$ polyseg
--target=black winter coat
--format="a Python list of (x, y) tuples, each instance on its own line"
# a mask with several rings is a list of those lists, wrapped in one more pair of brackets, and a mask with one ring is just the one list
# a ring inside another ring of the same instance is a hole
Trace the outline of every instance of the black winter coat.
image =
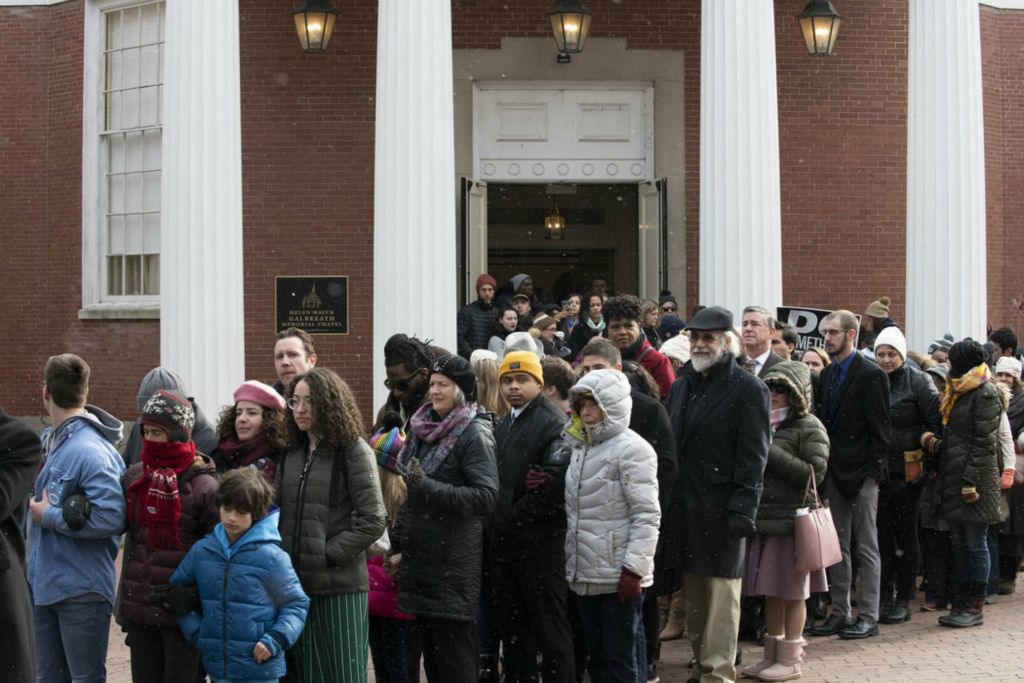
[[(482, 571), (483, 518), (492, 512), (499, 487), (495, 461), (495, 447), (490, 414), (479, 414), (465, 430), (438, 470), (431, 476), (425, 476), (419, 486), (411, 491), (391, 532), (392, 553), (403, 555), (397, 571), (399, 591), (397, 606), (400, 611), (420, 617), (469, 621), (476, 620)], [(422, 443), (418, 455), (422, 461), (433, 446)], [(418, 436), (411, 434), (405, 447), (412, 447)]]
[(3, 598), (3, 607), (0, 611), (0, 652), (4, 653), (0, 661), (0, 680), (16, 683), (35, 682), (35, 658), (31, 600), (25, 574), (25, 551), (22, 528), (26, 506), (42, 457), (39, 439), (33, 431), (0, 409), (0, 594)]
[(904, 451), (920, 450), (920, 437), (925, 431), (941, 434), (941, 418), (938, 407), (939, 399), (934, 382), (924, 373), (905, 364), (888, 375), (890, 392), (889, 411), (891, 426), (891, 436), (885, 455), (889, 478), (893, 481), (905, 481)]
[(770, 432), (769, 391), (765, 384), (738, 365), (731, 354), (727, 354), (705, 377), (688, 362), (672, 388), (667, 406), (679, 453), (679, 475), (671, 495), (667, 515), (662, 517), (663, 557), (658, 564), (668, 570), (664, 575), (677, 588), (682, 572), (737, 579), (743, 575), (746, 541), (731, 534), (727, 522), (729, 515), (738, 515), (752, 523), (756, 519), (768, 449)]
[(590, 340), (594, 338), (605, 334), (605, 329), (599, 330), (595, 330), (590, 327), (587, 322), (588, 317), (582, 317), (573, 328), (570, 338), (569, 343), (571, 354), (570, 360), (575, 359)]
[(856, 495), (866, 480), (886, 481), (886, 461), (891, 431), (889, 412), (889, 385), (887, 376), (877, 365), (864, 359), (859, 352), (854, 357), (840, 391), (835, 415), (828, 415), (832, 375), (839, 370), (839, 363), (833, 362), (822, 371), (819, 384), (820, 390), (815, 397), (815, 413), (827, 428), (831, 446), (827, 478), (835, 483), (840, 493), (849, 497)]
[[(531, 556), (554, 556), (564, 558), (566, 526), (565, 495), (565, 474), (572, 453), (560, 436), (567, 419), (564, 413), (543, 396), (537, 396), (523, 410), (513, 423), (511, 413), (502, 418), (494, 428), (497, 468), (500, 485), (493, 515), (494, 551), (496, 559), (502, 561), (518, 560)], [(525, 477), (529, 469), (539, 469), (547, 475), (546, 483), (533, 491), (526, 492)]]
[(369, 591), (369, 583), (365, 550), (382, 535), (385, 527), (385, 514), (376, 461), (372, 450), (361, 438), (332, 453), (320, 447), (309, 457), (305, 445), (292, 446), (285, 451), (278, 465), (276, 481), (280, 508), (279, 528), (282, 538), (282, 547), (288, 554), (308, 596), (345, 594)]
[[(950, 521), (995, 524), (1007, 518), (1007, 507), (999, 487), (1000, 474), (997, 461), (996, 444), (1002, 406), (994, 381), (990, 381), (959, 397), (952, 409), (945, 429), (939, 466), (940, 472), (940, 516)], [(961, 487), (974, 485), (981, 497), (972, 504), (964, 503), (961, 496)]]
[(632, 404), (629, 428), (638, 434), (654, 448), (658, 460), (657, 475), (659, 490), (659, 505), (662, 510), (666, 509), (678, 471), (678, 454), (676, 442), (667, 410), (661, 402), (647, 394), (633, 388), (631, 392)]
[(457, 316), (457, 344), (458, 354), (468, 360), (474, 349), (487, 349), (499, 311), (493, 304), (485, 304), (482, 300), (478, 299), (459, 310)]

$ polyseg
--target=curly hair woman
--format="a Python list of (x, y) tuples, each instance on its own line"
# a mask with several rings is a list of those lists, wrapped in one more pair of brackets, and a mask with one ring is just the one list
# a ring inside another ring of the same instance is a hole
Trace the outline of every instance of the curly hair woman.
[(233, 394), (235, 402), (221, 412), (217, 427), (218, 447), (211, 455), (219, 473), (242, 467), (254, 467), (272, 484), (275, 480), (277, 463), (287, 441), (284, 410), (285, 402), (273, 388), (259, 381), (250, 380), (239, 386)]
[(363, 422), (348, 384), (330, 369), (314, 368), (294, 378), (287, 393), (289, 445), (279, 462), (276, 479), (281, 512), (279, 525), (283, 547), (289, 554), (304, 589), (311, 600), (306, 626), (296, 646), (289, 653), (289, 678), (303, 682), (366, 682), (367, 668), (369, 579), (364, 551), (384, 533), (385, 514), (374, 454), (364, 439)]

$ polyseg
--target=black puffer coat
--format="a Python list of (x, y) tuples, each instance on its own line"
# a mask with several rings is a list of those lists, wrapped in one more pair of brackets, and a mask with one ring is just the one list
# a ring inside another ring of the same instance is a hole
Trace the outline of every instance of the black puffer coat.
[(757, 532), (762, 535), (792, 535), (794, 531), (794, 512), (807, 504), (803, 501), (809, 474), (814, 470), (816, 483), (820, 487), (824, 482), (829, 452), (829, 443), (827, 431), (819, 420), (808, 412), (811, 401), (811, 380), (809, 368), (800, 362), (785, 361), (774, 364), (766, 373), (763, 380), (771, 387), (782, 383), (788, 390), (790, 411), (787, 417), (777, 428), (772, 437), (763, 482), (763, 490), (756, 520)]
[(473, 350), (487, 348), (499, 310), (492, 304), (486, 304), (479, 299), (459, 309), (457, 316), (457, 343), (459, 355), (468, 360)]
[[(393, 554), (402, 554), (397, 574), (399, 593), (397, 606), (400, 611), (421, 617), (470, 621), (476, 618), (481, 579), (483, 520), (493, 509), (498, 489), (491, 415), (484, 413), (478, 415), (460, 436), (457, 443), (434, 474), (425, 477), (418, 487), (411, 491), (390, 534)], [(419, 446), (418, 457), (422, 460), (433, 446), (424, 443)], [(410, 449), (419, 438), (412, 434), (406, 443)]]
[[(1000, 492), (996, 448), (997, 434), (1002, 408), (998, 390), (992, 380), (959, 397), (953, 407), (946, 425), (940, 460), (940, 516), (950, 521), (995, 524), (1005, 519), (1007, 514), (1006, 502)], [(974, 485), (981, 497), (978, 501), (967, 505), (961, 498), (961, 488)]]
[(885, 457), (891, 482), (905, 481), (905, 466), (903, 452), (920, 449), (920, 437), (926, 430), (938, 435), (941, 431), (941, 418), (938, 407), (939, 398), (934, 384), (926, 374), (905, 364), (888, 375), (890, 386), (890, 409), (891, 435), (887, 446)]
[(288, 553), (305, 592), (311, 596), (368, 592), (369, 586), (365, 550), (382, 535), (385, 527), (385, 514), (375, 458), (372, 451), (363, 439), (357, 439), (336, 453), (322, 452), (321, 448), (308, 458), (305, 446), (294, 446), (286, 450), (279, 462), (276, 481), (280, 508), (279, 528), (282, 538), (282, 548)]

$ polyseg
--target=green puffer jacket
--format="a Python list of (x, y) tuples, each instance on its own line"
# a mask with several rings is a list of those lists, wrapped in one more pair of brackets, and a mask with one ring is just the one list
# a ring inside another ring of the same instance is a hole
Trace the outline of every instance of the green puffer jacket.
[(804, 494), (809, 474), (813, 469), (818, 487), (824, 482), (829, 454), (829, 441), (826, 429), (818, 418), (808, 413), (811, 402), (811, 377), (808, 367), (801, 363), (786, 361), (772, 366), (762, 379), (771, 387), (781, 385), (787, 390), (790, 404), (790, 413), (778, 427), (772, 437), (763, 482), (764, 487), (756, 520), (757, 532), (762, 535), (792, 535), (794, 531), (794, 512), (804, 505)]
[(363, 439), (357, 439), (333, 454), (320, 448), (307, 458), (305, 446), (291, 446), (284, 452), (278, 465), (276, 482), (281, 512), (279, 526), (283, 549), (288, 553), (307, 595), (333, 595), (369, 591), (369, 581), (364, 550), (382, 535), (385, 527), (385, 515), (375, 459), (372, 451)]
[[(959, 397), (953, 407), (945, 428), (939, 467), (940, 471), (940, 517), (951, 521), (993, 524), (1004, 521), (1008, 513), (1007, 505), (999, 487), (1000, 474), (997, 461), (996, 444), (1002, 406), (998, 390), (993, 379)], [(981, 497), (978, 501), (967, 505), (961, 498), (961, 487), (974, 485)]]

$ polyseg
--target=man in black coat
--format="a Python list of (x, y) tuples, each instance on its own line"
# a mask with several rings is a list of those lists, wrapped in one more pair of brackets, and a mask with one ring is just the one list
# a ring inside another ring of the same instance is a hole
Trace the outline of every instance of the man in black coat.
[[(841, 638), (856, 639), (878, 635), (880, 576), (881, 566), (876, 525), (879, 485), (886, 477), (886, 453), (890, 436), (889, 383), (886, 373), (854, 349), (859, 327), (855, 315), (847, 310), (838, 310), (826, 317), (824, 325), (825, 345), (833, 362), (821, 372), (814, 410), (827, 429), (831, 445), (825, 490), (842, 549), (843, 561), (829, 569), (829, 585), (832, 602), (832, 612), (825, 622), (811, 629), (811, 635), (824, 636), (838, 634)], [(852, 578), (850, 548), (851, 533), (856, 540), (861, 588), (858, 619), (851, 619), (850, 593)]]
[(29, 591), (25, 576), (25, 550), (22, 532), (26, 502), (32, 491), (33, 482), (41, 461), (40, 441), (33, 431), (5, 413), (0, 408), (0, 595), (4, 599), (0, 615), (0, 680), (16, 683), (27, 683), (35, 680), (34, 658), (35, 654), (34, 631)]
[(496, 289), (496, 281), (491, 275), (484, 273), (477, 278), (475, 287), (478, 298), (460, 309), (457, 315), (457, 350), (459, 355), (469, 360), (473, 351), (477, 349), (486, 349), (490, 338), (494, 331), (494, 326), (498, 313), (498, 308), (493, 305)]
[[(505, 652), (505, 682), (512, 683), (543, 680), (547, 682), (571, 683), (575, 681), (573, 642), (566, 606), (567, 595), (564, 552), (566, 529), (564, 481), (570, 455), (560, 436), (566, 420), (564, 413), (542, 396), (543, 372), (537, 355), (528, 351), (512, 351), (504, 357), (499, 373), (501, 393), (511, 406), (511, 412), (499, 421), (494, 431), (497, 465), (500, 485), (493, 521), (494, 567), (492, 577), (496, 617)], [(536, 652), (541, 651), (543, 662), (538, 673)]]
[(740, 613), (740, 592), (746, 552), (746, 538), (753, 535), (768, 451), (770, 427), (769, 391), (766, 385), (740, 366), (728, 350), (728, 333), (733, 324), (731, 312), (716, 306), (699, 311), (690, 321), (691, 357), (669, 395), (667, 407), (678, 446), (679, 472), (662, 525), (662, 588), (676, 589), (681, 573), (687, 608), (687, 625), (696, 659), (693, 678), (706, 676), (714, 680), (736, 680), (735, 662)]

